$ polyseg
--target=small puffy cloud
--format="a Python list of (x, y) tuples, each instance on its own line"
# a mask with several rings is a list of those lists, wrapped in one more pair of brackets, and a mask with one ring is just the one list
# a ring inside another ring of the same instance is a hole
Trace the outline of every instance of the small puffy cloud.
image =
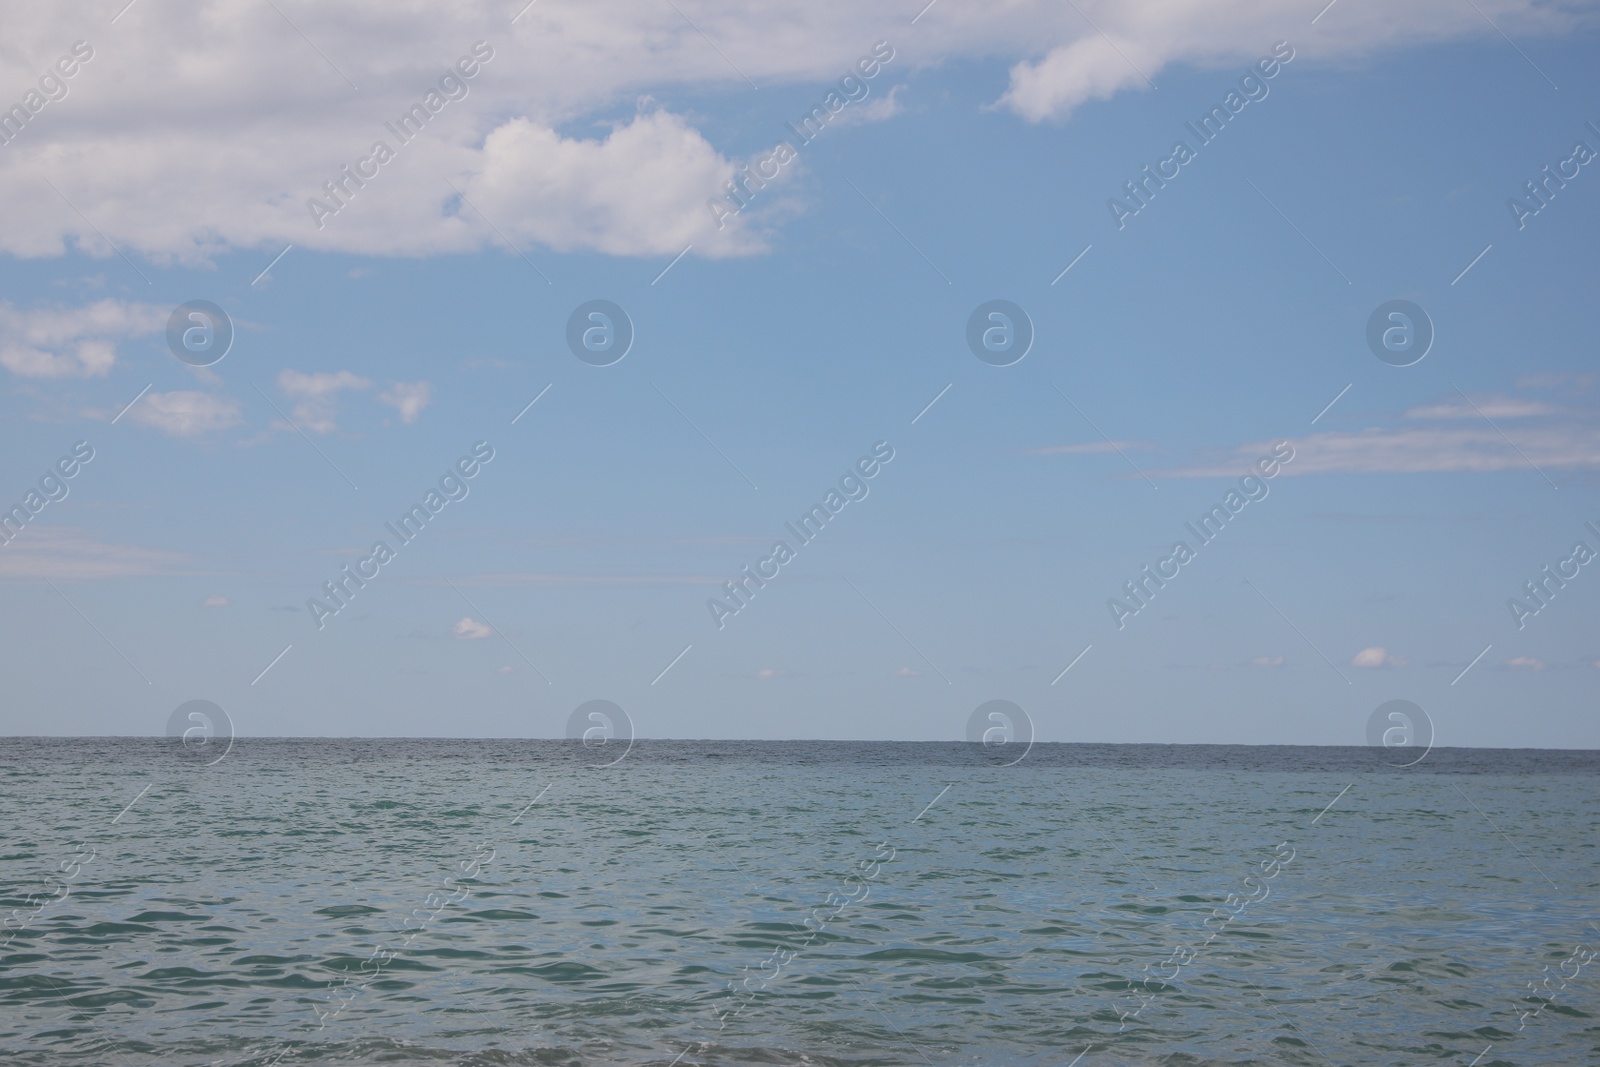
[(1282, 666), (1285, 661), (1285, 657), (1281, 655), (1277, 656), (1257, 656), (1252, 658), (1247, 661), (1249, 665), (1260, 667), (1275, 667)]
[(206, 597), (200, 602), (200, 606), (207, 608), (221, 608), (231, 606), (231, 602), (228, 598), (218, 595), (212, 595)]
[(188, 437), (230, 428), (242, 422), (239, 404), (231, 399), (197, 391), (176, 391), (168, 393), (148, 393), (127, 411), (126, 418), (134, 424), (157, 430), (170, 436)]
[(493, 634), (493, 630), (487, 625), (470, 617), (462, 617), (454, 626), (452, 632), (457, 639), (466, 640), (474, 640), (488, 638)]
[(1350, 661), (1351, 666), (1361, 668), (1372, 669), (1405, 667), (1410, 663), (1407, 658), (1390, 654), (1388, 650), (1380, 646), (1372, 646), (1360, 650)]
[(364, 390), (371, 387), (372, 382), (349, 371), (304, 373), (289, 369), (280, 372), (277, 381), (279, 389), (287, 395), (299, 400), (291, 414), (297, 425), (302, 429), (321, 434), (327, 434), (336, 430), (337, 407), (335, 402), (338, 393), (345, 390)]
[(781, 669), (771, 668), (761, 668), (756, 673), (755, 677), (760, 680), (771, 680), (785, 676), (787, 672)]
[(894, 677), (920, 677), (922, 672), (906, 666), (902, 666), (893, 672)]
[(105, 377), (116, 362), (116, 347), (118, 342), (162, 332), (167, 312), (155, 306), (104, 299), (82, 308), (55, 307), (20, 310), (0, 301), (0, 364), (16, 376), (32, 378)]
[(1546, 663), (1538, 658), (1527, 656), (1518, 656), (1505, 661), (1506, 666), (1515, 669), (1523, 669), (1535, 671), (1541, 671), (1548, 667)]
[(396, 409), (400, 416), (402, 423), (410, 425), (415, 422), (424, 408), (431, 402), (433, 386), (425, 380), (415, 382), (394, 382), (377, 398), (383, 403)]

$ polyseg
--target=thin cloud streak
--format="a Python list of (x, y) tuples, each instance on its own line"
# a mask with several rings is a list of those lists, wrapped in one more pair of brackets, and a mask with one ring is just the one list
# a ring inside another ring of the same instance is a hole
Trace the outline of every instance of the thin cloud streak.
[[(1600, 427), (1551, 426), (1517, 429), (1514, 448), (1492, 428), (1411, 428), (1395, 430), (1371, 429), (1358, 432), (1333, 432), (1289, 439), (1295, 450), (1295, 461), (1281, 471), (1289, 477), (1337, 473), (1486, 473), (1512, 470), (1527, 471), (1530, 461), (1541, 467), (1580, 469), (1600, 467)], [(1168, 478), (1234, 477), (1274, 442), (1264, 441), (1239, 446), (1227, 460), (1154, 472)]]
[(76, 528), (31, 524), (17, 538), (0, 550), (0, 580), (76, 580), (160, 576), (194, 572), (192, 558), (177, 552), (104, 542)]
[[(459, 586), (477, 588), (499, 588), (605, 586), (626, 587), (639, 586), (720, 585), (725, 579), (719, 575), (596, 575), (525, 572), (504, 572), (464, 576), (451, 579)], [(418, 579), (415, 584), (444, 584), (444, 578), (434, 579)]]

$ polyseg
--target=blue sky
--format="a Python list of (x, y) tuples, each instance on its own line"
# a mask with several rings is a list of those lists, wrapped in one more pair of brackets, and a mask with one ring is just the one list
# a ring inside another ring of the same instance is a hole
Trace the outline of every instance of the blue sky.
[[(539, 27), (597, 50), (593, 69), (552, 80), (525, 19), (486, 9), (415, 19), (381, 60), (356, 46), (373, 27), (295, 20), (361, 89), (351, 90), (286, 26), (272, 39), (300, 75), (261, 100), (251, 67), (161, 65), (162, 12), (34, 16), (2, 83), (17, 100), (75, 39), (95, 40), (96, 55), (0, 154), (18, 223), (0, 256), (0, 498), (15, 503), (79, 440), (95, 455), (0, 553), (7, 734), (156, 734), (183, 700), (215, 700), (243, 734), (558, 736), (577, 704), (614, 699), (644, 736), (956, 739), (984, 700), (1015, 700), (1047, 741), (1360, 744), (1371, 710), (1397, 697), (1425, 708), (1442, 744), (1575, 747), (1600, 745), (1600, 571), (1585, 565), (1519, 628), (1506, 602), (1600, 526), (1594, 163), (1519, 227), (1506, 201), (1583, 141), (1600, 151), (1596, 29), (1586, 14), (1484, 6), (1497, 25), (1432, 6), (1391, 27), (1347, 7), (1209, 5), (1204, 40), (1091, 6), (1110, 38), (1027, 6), (981, 30), (948, 1), (925, 13), (852, 15), (847, 26), (790, 25), (780, 49), (737, 7), (685, 10), (706, 37), (663, 21), (608, 37), (582, 20)], [(318, 231), (303, 203), (479, 38), (501, 42), (472, 88)], [(737, 164), (763, 156), (878, 39), (896, 55), (725, 232), (703, 205)], [(1107, 204), (1281, 40), (1295, 57), (1120, 230)], [(1121, 629), (1108, 607), (1263, 455), (1286, 440), (1295, 457)], [(1364, 340), (1372, 309), (1396, 297), (1420, 304), (1437, 329), (1431, 352), (1408, 368), (1381, 363)], [(237, 333), (224, 360), (197, 370), (167, 351), (166, 316), (192, 298), (224, 307)], [(597, 368), (567, 350), (567, 316), (595, 297), (624, 307), (637, 333), (626, 359)], [(966, 348), (968, 314), (996, 297), (1022, 306), (1036, 331), (1026, 359), (995, 368)], [(798, 546), (785, 530), (881, 440), (895, 454), (811, 544)], [(479, 441), (495, 454), (410, 545), (385, 531)], [(397, 556), (319, 630), (306, 601), (383, 537)], [(719, 630), (706, 602), (783, 537), (797, 556)]]

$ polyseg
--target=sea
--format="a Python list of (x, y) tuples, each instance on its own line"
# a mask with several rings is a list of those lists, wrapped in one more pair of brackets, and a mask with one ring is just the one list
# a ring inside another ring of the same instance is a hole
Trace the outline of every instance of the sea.
[(0, 1062), (9, 1065), (778, 1065), (857, 1067), (1211, 1065), (1600, 1064), (1600, 752), (1436, 748), (1408, 767), (1367, 748), (1036, 744), (1018, 758), (969, 743), (644, 741), (597, 750), (565, 740), (237, 739), (200, 757), (167, 738), (0, 738)]

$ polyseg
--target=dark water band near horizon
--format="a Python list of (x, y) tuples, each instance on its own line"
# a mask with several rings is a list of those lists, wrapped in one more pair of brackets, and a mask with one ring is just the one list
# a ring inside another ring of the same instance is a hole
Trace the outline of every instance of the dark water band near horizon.
[(1596, 853), (1600, 752), (1436, 748), (1414, 767), (1393, 767), (1370, 748), (1037, 744), (1013, 767), (968, 743), (637, 741), (621, 763), (600, 768), (576, 741), (242, 739), (214, 766), (180, 759), (167, 739), (0, 738), (6, 842), (0, 867), (5, 928), (0, 937), (0, 1060), (19, 1065), (493, 1064), (936, 1065), (1580, 1064), (1600, 1062), (1600, 857)]

